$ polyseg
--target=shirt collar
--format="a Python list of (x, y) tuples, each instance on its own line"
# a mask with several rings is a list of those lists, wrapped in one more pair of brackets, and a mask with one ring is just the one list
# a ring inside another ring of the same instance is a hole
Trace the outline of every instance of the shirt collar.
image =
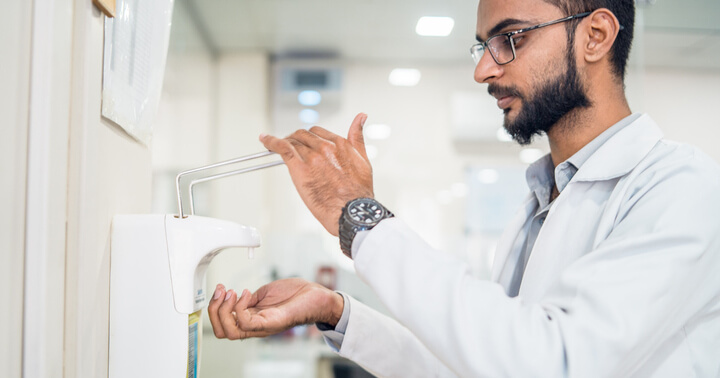
[(526, 180), (530, 190), (534, 193), (536, 198), (539, 203), (539, 208), (542, 209), (548, 205), (551, 192), (555, 181), (552, 175), (553, 169), (552, 160), (550, 154), (548, 154), (531, 164), (526, 171)]
[[(640, 155), (644, 156), (662, 135), (657, 127), (647, 115), (636, 113), (623, 119), (606, 130), (557, 167), (553, 167), (550, 153), (530, 165), (526, 172), (526, 180), (530, 190), (536, 195), (541, 209), (548, 205), (553, 185), (557, 185), (558, 191), (562, 192), (567, 185), (576, 175), (579, 171), (583, 172), (576, 179), (590, 180), (605, 177), (624, 174), (639, 162), (639, 158), (612, 159), (608, 154), (616, 154), (619, 148), (630, 149), (628, 155)], [(650, 129), (641, 140), (635, 139), (640, 129)], [(640, 124), (629, 131), (622, 131), (626, 129), (630, 129), (633, 124)], [(626, 146), (637, 141), (637, 146)]]
[(604, 143), (591, 155), (587, 159), (574, 177), (574, 181), (593, 181), (613, 179), (626, 174), (636, 167), (641, 161), (663, 137), (662, 131), (647, 114), (641, 114), (635, 121), (616, 131), (614, 135)]

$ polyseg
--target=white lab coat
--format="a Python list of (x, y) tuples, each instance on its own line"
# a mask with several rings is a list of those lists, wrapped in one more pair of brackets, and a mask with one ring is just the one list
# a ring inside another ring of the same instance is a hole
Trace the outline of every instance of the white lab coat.
[(430, 247), (399, 218), (385, 220), (367, 234), (354, 259), (357, 273), (378, 295), (395, 319), (384, 316), (351, 298), (349, 321), (339, 353), (379, 376), (396, 377), (451, 376), (488, 377), (720, 377), (720, 168), (697, 149), (663, 140), (660, 130), (646, 114), (614, 135), (586, 161), (553, 204), (531, 252), (518, 298), (505, 295), (519, 253), (514, 242), (529, 214), (535, 210), (531, 196), (501, 238), (496, 254), (491, 282), (473, 278), (465, 264)]

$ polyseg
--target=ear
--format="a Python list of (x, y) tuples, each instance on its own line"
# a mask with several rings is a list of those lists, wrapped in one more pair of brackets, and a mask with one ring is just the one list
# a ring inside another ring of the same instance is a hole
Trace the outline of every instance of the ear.
[(589, 63), (596, 63), (607, 57), (615, 41), (620, 28), (619, 22), (614, 14), (608, 9), (602, 8), (595, 11), (589, 16), (587, 22), (581, 23), (585, 26), (581, 29), (585, 36), (584, 43), (582, 47), (585, 61)]

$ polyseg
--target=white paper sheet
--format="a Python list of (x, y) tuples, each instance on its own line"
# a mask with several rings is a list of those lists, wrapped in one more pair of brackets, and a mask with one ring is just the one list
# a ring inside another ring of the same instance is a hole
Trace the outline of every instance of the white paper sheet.
[(116, 18), (105, 18), (105, 29), (102, 107), (102, 115), (118, 124), (132, 136), (148, 146), (152, 136), (153, 125), (161, 94), (169, 40), (174, 0), (155, 0), (151, 1), (133, 0), (118, 0), (116, 4)]

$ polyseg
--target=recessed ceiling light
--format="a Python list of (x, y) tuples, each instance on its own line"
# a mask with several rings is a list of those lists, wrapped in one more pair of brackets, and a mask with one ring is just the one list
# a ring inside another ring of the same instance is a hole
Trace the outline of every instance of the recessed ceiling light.
[(384, 124), (370, 124), (364, 128), (364, 134), (367, 139), (376, 140), (384, 140), (388, 138), (391, 134), (391, 129), (388, 125)]
[(454, 26), (454, 20), (449, 17), (420, 17), (416, 26), (416, 33), (422, 36), (449, 36)]
[(313, 90), (304, 90), (298, 94), (298, 101), (301, 105), (306, 106), (315, 106), (321, 103), (322, 98), (321, 94), (317, 91)]
[(401, 68), (397, 68), (392, 70), (389, 76), (389, 81), (391, 85), (398, 86), (414, 86), (418, 84), (421, 78), (421, 72), (416, 69)]
[(299, 120), (304, 124), (309, 125), (317, 123), (319, 119), (319, 113), (316, 111), (312, 109), (304, 109), (300, 111), (299, 116)]

